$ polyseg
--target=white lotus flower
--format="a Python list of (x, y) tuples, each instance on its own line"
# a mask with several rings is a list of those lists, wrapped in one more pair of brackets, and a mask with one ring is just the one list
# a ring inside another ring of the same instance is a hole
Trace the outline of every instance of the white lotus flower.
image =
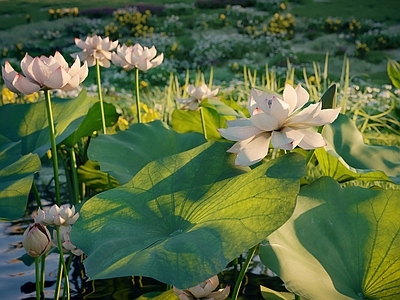
[(219, 89), (217, 88), (211, 91), (206, 84), (203, 83), (203, 84), (197, 87), (193, 85), (188, 85), (186, 90), (187, 92), (190, 96), (189, 98), (178, 98), (176, 99), (179, 103), (184, 104), (184, 109), (195, 110), (199, 107), (200, 102), (205, 99), (215, 97), (217, 94)]
[(66, 91), (70, 91), (78, 87), (81, 82), (88, 76), (88, 68), (86, 62), (81, 66), (80, 58), (77, 58), (70, 68), (63, 57), (57, 50), (55, 54), (56, 55), (47, 57), (43, 56), (33, 58), (27, 54), (25, 56), (21, 62), (21, 67), (23, 75), (15, 71), (7, 60), (2, 68), (2, 73), (5, 84), (10, 90), (16, 93), (31, 94), (40, 90), (59, 89)]
[(262, 160), (268, 153), (270, 142), (275, 148), (287, 150), (292, 150), (297, 146), (307, 150), (322, 147), (327, 145), (321, 134), (308, 129), (313, 126), (320, 126), (331, 123), (336, 119), (341, 109), (322, 109), (322, 102), (311, 104), (303, 110), (300, 110), (307, 102), (309, 98), (308, 92), (299, 84), (295, 89), (287, 83), (283, 92), (283, 99), (279, 98), (275, 95), (253, 89), (249, 98), (248, 107), (250, 118), (244, 118), (231, 121), (228, 121), (228, 129), (217, 129), (223, 137), (229, 140), (238, 141), (227, 151), (233, 153), (238, 153), (235, 163), (239, 165), (249, 166)]
[(35, 221), (44, 225), (55, 225), (59, 226), (63, 225), (65, 226), (69, 225), (74, 224), (79, 217), (79, 213), (75, 213), (75, 207), (73, 206), (70, 208), (69, 204), (64, 204), (59, 207), (55, 204), (50, 208), (46, 208), (48, 209), (43, 210), (39, 208), (37, 216), (35, 217)]
[(117, 47), (117, 52), (112, 53), (111, 59), (114, 64), (119, 66), (128, 71), (129, 70), (136, 68), (142, 71), (146, 71), (159, 65), (162, 63), (164, 57), (162, 52), (160, 55), (156, 56), (156, 49), (153, 45), (151, 48), (143, 47), (137, 43), (133, 46), (126, 46), (125, 44)]
[[(79, 256), (83, 254), (83, 251), (71, 243), (70, 238), (70, 234), (72, 226), (68, 225), (69, 226), (60, 226), (60, 235), (62, 244), (63, 252), (67, 252), (71, 251), (74, 255)], [(58, 248), (57, 234), (56, 230), (53, 230), (53, 234), (52, 245), (57, 248)]]
[(28, 254), (32, 257), (38, 257), (46, 253), (50, 250), (51, 246), (50, 233), (46, 227), (39, 223), (34, 223), (27, 228), (24, 233), (22, 239), (22, 243), (24, 248)]
[(219, 284), (219, 280), (217, 274), (211, 278), (193, 287), (183, 290), (173, 287), (173, 291), (175, 295), (179, 297), (180, 300), (221, 300), (226, 299), (229, 295), (230, 291), (230, 287), (228, 286), (223, 289), (221, 289), (214, 291)]
[(75, 37), (75, 45), (84, 50), (70, 55), (74, 58), (79, 57), (82, 61), (86, 61), (89, 67), (95, 65), (97, 59), (100, 66), (107, 68), (111, 67), (110, 61), (112, 54), (110, 51), (117, 47), (119, 41), (110, 41), (108, 37), (103, 39), (99, 36), (96, 35), (92, 37), (87, 36), (85, 41)]

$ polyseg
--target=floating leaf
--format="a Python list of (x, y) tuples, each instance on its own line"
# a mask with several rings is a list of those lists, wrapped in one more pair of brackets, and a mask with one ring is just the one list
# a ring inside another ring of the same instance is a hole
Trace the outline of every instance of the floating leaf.
[[(0, 106), (0, 133), (12, 141), (22, 141), (22, 154), (37, 153), (41, 158), (51, 146), (50, 142), (48, 125), (46, 107), (45, 101), (25, 104), (9, 104)], [(59, 143), (71, 134), (79, 126), (92, 104), (92, 100), (86, 96), (86, 91), (82, 90), (78, 97), (74, 99), (52, 99), (52, 104), (56, 136), (56, 141)]]
[(196, 133), (186, 134), (179, 134), (173, 130), (167, 125), (159, 120), (154, 122), (143, 124), (135, 124), (125, 131), (121, 131), (113, 135), (102, 135), (92, 140), (88, 150), (88, 156), (91, 160), (99, 162), (102, 171), (110, 174), (116, 178), (121, 184), (128, 182), (140, 169), (148, 163), (159, 158), (171, 155), (191, 149), (205, 142), (204, 136)]
[(74, 244), (85, 252), (87, 257), (84, 262), (88, 277), (92, 279), (137, 275), (152, 277), (162, 282), (172, 284), (180, 288), (192, 287), (222, 271), (231, 260), (258, 243), (284, 223), (290, 216), (295, 205), (295, 199), (299, 189), (299, 178), (305, 174), (304, 160), (300, 155), (292, 153), (266, 163), (248, 172), (249, 168), (235, 168), (232, 162), (233, 156), (225, 153), (230, 145), (226, 143), (206, 143), (188, 151), (154, 161), (148, 164), (127, 184), (99, 194), (87, 201), (80, 211), (80, 217), (73, 227), (71, 237)]
[(0, 221), (5, 221), (14, 220), (23, 216), (26, 209), (28, 197), (32, 184), (34, 173), (40, 170), (41, 164), (39, 157), (35, 154), (20, 155), (22, 146), (20, 142), (12, 142), (3, 136), (0, 135)]
[(358, 187), (341, 188), (337, 182), (328, 177), (324, 177), (307, 186), (303, 187), (300, 191), (295, 210), (289, 221), (268, 237), (268, 241), (260, 247), (260, 258), (266, 266), (279, 275), (286, 284), (287, 289), (310, 300), (316, 299), (395, 299), (400, 293), (400, 259), (399, 255), (400, 245), (400, 220), (399, 216), (400, 206), (400, 190), (375, 190)]
[(400, 183), (400, 148), (393, 146), (380, 146), (366, 145), (363, 140), (362, 134), (358, 130), (350, 118), (344, 115), (339, 115), (337, 119), (331, 124), (325, 126), (322, 134), (330, 147), (330, 153), (337, 157), (341, 157), (348, 165), (354, 169), (359, 169), (364, 171), (362, 172), (383, 171), (394, 183)]

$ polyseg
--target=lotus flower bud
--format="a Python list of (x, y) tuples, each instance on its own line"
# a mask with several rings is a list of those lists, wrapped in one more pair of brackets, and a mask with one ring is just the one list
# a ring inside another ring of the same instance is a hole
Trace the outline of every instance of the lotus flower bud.
[(230, 287), (228, 286), (223, 289), (218, 290), (213, 292), (219, 284), (219, 280), (217, 274), (211, 278), (193, 287), (183, 290), (173, 287), (173, 291), (176, 296), (181, 300), (199, 300), (197, 299), (204, 300), (221, 300), (226, 299), (229, 295), (230, 291)]
[(28, 227), (25, 231), (23, 235), (22, 242), (23, 246), (28, 254), (33, 257), (38, 257), (44, 254), (50, 250), (51, 246), (51, 241), (50, 234), (47, 228), (43, 225), (39, 223), (34, 223)]

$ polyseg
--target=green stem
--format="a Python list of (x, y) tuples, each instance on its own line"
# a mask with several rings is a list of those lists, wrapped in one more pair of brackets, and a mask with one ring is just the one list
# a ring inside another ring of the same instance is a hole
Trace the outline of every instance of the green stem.
[(40, 280), (41, 286), (41, 295), (43, 295), (43, 300), (44, 298), (44, 294), (45, 278), (45, 266), (46, 256), (48, 255), (43, 255), (41, 258), (41, 276)]
[(45, 96), (47, 112), (48, 122), (50, 133), (51, 150), (52, 154), (53, 168), (55, 185), (56, 203), (59, 207), (61, 203), (60, 188), (59, 173), (58, 175), (59, 169), (58, 165), (57, 146), (55, 136), (55, 131), (53, 115), (51, 101), (50, 90), (45, 90)]
[(79, 183), (77, 171), (77, 166), (75, 150), (72, 146), (70, 149), (69, 147), (70, 161), (70, 165), (72, 176), (72, 182), (74, 194), (74, 201), (76, 203), (71, 203), (73, 204), (80, 203), (79, 188)]
[[(74, 256), (71, 252), (70, 255), (68, 257), (66, 265), (67, 269), (67, 273), (69, 273), (71, 262), (72, 264), (73, 256)], [(63, 296), (64, 300), (66, 296), (67, 297), (69, 296), (66, 294), (67, 290), (65, 289), (64, 288)]]
[(205, 121), (204, 112), (202, 107), (199, 107), (201, 121), (203, 134), (205, 139), (207, 140), (207, 136), (206, 125)]
[(60, 255), (59, 260), (61, 262), (62, 266), (62, 270), (61, 270), (59, 270), (59, 273), (61, 273), (61, 271), (63, 271), (63, 273), (65, 281), (64, 290), (68, 291), (67, 292), (67, 298), (68, 300), (70, 299), (69, 282), (68, 275), (68, 271), (67, 267), (65, 263), (63, 251), (61, 238), (60, 231), (60, 226), (56, 226), (57, 237), (58, 247)]
[(240, 288), (244, 278), (246, 272), (255, 253), (258, 246), (258, 244), (257, 244), (249, 250), (247, 255), (246, 260), (243, 266), (240, 271), (238, 279), (237, 278), (236, 282), (232, 295), (232, 300), (237, 300)]
[(33, 179), (32, 187), (32, 191), (35, 199), (39, 208), (42, 209), (43, 209), (43, 208), (40, 197), (35, 181)]
[(61, 283), (63, 271), (63, 264), (60, 258), (59, 261), (58, 268), (58, 272), (57, 276), (55, 289), (54, 300), (58, 300), (59, 299)]
[(101, 114), (102, 124), (103, 133), (106, 134), (106, 124), (105, 119), (104, 106), (102, 94), (101, 80), (100, 71), (100, 67), (98, 59), (96, 59), (96, 70), (97, 78), (98, 94), (100, 105)]
[(35, 260), (35, 270), (36, 288), (36, 300), (40, 300), (40, 289), (41, 291), (40, 285), (41, 287), (40, 280), (40, 276), (39, 261), (40, 257), (36, 257)]
[(135, 68), (135, 89), (136, 103), (137, 113), (138, 123), (142, 123), (140, 108), (141, 104), (140, 106), (139, 86), (139, 69), (137, 68)]
[(295, 294), (294, 293), (295, 299), (296, 300), (300, 300), (301, 298), (299, 295)]

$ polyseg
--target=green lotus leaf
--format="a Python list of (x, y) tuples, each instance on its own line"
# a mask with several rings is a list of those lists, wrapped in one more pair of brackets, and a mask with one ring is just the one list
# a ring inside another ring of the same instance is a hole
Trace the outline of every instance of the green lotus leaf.
[(172, 289), (169, 290), (164, 292), (150, 292), (143, 295), (135, 299), (138, 300), (177, 300), (177, 296), (174, 294)]
[(113, 135), (102, 135), (92, 140), (88, 150), (88, 156), (91, 160), (99, 162), (101, 170), (108, 173), (114, 177), (122, 184), (127, 182), (143, 167), (148, 163), (159, 158), (171, 155), (191, 149), (205, 142), (204, 136), (196, 133), (186, 134), (180, 134), (171, 129), (168, 125), (160, 121), (143, 124), (135, 124), (125, 131), (121, 131)]
[(396, 299), (400, 293), (400, 270), (399, 266), (400, 232), (400, 190), (375, 190), (358, 187), (341, 188), (339, 184), (331, 178), (323, 177), (311, 184), (302, 188), (298, 197), (295, 211), (290, 219), (280, 228), (269, 236), (267, 240), (260, 248), (260, 258), (265, 265), (279, 275), (290, 291), (308, 299)]
[(261, 165), (253, 170), (249, 168), (237, 168), (233, 166), (234, 156), (226, 153), (230, 143), (206, 143), (188, 151), (154, 161), (142, 168), (131, 181), (119, 187), (103, 192), (88, 200), (82, 207), (78, 221), (74, 224), (71, 235), (72, 242), (86, 253), (87, 257), (84, 262), (88, 277), (92, 279), (137, 275), (149, 277), (183, 288), (194, 286), (222, 271), (231, 260), (258, 243), (284, 223), (292, 215), (299, 186), (299, 178), (305, 174), (304, 160), (300, 155), (292, 153)]
[(354, 180), (356, 179), (366, 181), (387, 181), (391, 182), (390, 178), (382, 171), (373, 171), (369, 169), (355, 169), (351, 167), (344, 161), (342, 157), (338, 156), (336, 152), (327, 150), (323, 148), (319, 148), (315, 150), (315, 154), (318, 160), (319, 165), (324, 174), (331, 177), (339, 182), (344, 182)]
[(350, 118), (344, 115), (340, 115), (332, 124), (324, 126), (323, 135), (328, 144), (328, 150), (333, 156), (340, 157), (354, 170), (364, 170), (361, 172), (383, 171), (394, 183), (400, 183), (400, 149), (395, 146), (382, 146), (366, 145), (363, 140), (362, 134), (358, 130)]
[[(24, 104), (11, 104), (0, 106), (0, 133), (12, 141), (22, 141), (22, 154), (32, 153), (36, 153), (41, 157), (45, 154), (47, 150), (51, 148), (49, 134), (46, 107), (46, 101), (39, 101), (39, 102)], [(53, 112), (56, 136), (56, 142), (59, 143), (71, 134), (77, 128), (92, 105), (92, 99), (86, 96), (86, 91), (84, 88), (76, 99), (62, 99), (52, 98), (52, 108)]]
[[(90, 108), (82, 122), (79, 126), (63, 143), (70, 147), (72, 147), (83, 137), (92, 135), (94, 131), (102, 129), (102, 122), (100, 106), (100, 102), (98, 101)], [(104, 102), (104, 111), (106, 123), (106, 127), (113, 126), (117, 122), (119, 115), (116, 110), (115, 106), (109, 103)]]
[(294, 294), (286, 292), (278, 292), (263, 286), (260, 286), (262, 297), (266, 300), (293, 300), (295, 299)]
[(20, 155), (22, 147), (21, 142), (12, 142), (3, 136), (0, 135), (0, 221), (8, 221), (20, 218), (24, 215), (26, 208), (28, 197), (32, 184), (34, 173), (40, 170), (41, 164), (40, 160), (37, 154)]
[[(173, 129), (180, 133), (184, 133), (193, 132), (203, 133), (202, 125), (201, 120), (200, 110), (195, 111), (175, 109), (172, 114), (172, 118), (171, 125)], [(217, 130), (219, 128), (223, 128), (225, 124), (224, 117), (220, 116), (217, 110), (210, 105), (208, 106), (202, 106), (201, 109), (203, 110), (206, 127), (207, 139), (212, 140), (216, 140), (221, 139), (221, 136)]]

